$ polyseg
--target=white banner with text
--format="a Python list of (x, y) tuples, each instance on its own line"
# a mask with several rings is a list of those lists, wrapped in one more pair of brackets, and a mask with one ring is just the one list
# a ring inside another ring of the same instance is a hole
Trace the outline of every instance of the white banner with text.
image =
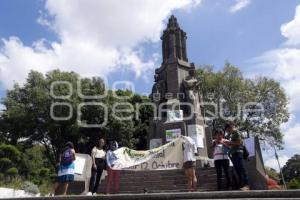
[(138, 151), (124, 147), (118, 149), (113, 152), (115, 160), (112, 168), (116, 170), (160, 170), (181, 169), (183, 166), (183, 143), (189, 142), (184, 135), (179, 137), (180, 138), (175, 139), (168, 143), (160, 147), (145, 151)]

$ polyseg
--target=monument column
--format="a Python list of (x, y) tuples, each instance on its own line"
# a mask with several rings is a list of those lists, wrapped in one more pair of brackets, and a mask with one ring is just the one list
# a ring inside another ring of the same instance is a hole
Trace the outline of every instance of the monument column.
[(157, 111), (158, 115), (150, 122), (149, 147), (166, 143), (180, 135), (191, 136), (197, 144), (201, 156), (207, 158), (207, 146), (205, 138), (205, 124), (202, 115), (200, 105), (200, 95), (198, 91), (199, 80), (196, 79), (195, 72), (195, 65), (188, 62), (186, 44), (186, 34), (179, 26), (176, 18), (172, 15), (169, 19), (167, 27), (163, 32), (161, 39), (162, 41), (162, 52), (163, 58), (161, 66), (155, 70), (155, 82), (152, 89), (151, 97), (152, 101), (157, 105)]

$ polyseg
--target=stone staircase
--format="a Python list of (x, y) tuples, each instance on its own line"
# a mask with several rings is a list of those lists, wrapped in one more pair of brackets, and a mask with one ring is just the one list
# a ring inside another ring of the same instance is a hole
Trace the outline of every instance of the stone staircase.
[[(121, 171), (120, 178), (120, 193), (144, 193), (146, 190), (148, 193), (163, 192), (183, 192), (187, 190), (187, 180), (183, 169), (177, 169), (179, 170), (155, 171)], [(198, 183), (197, 187), (199, 191), (211, 191), (216, 190), (217, 186), (216, 181), (216, 175), (215, 168), (197, 168), (196, 172), (197, 172)], [(99, 193), (104, 193), (106, 180), (101, 183), (99, 187)]]
[(47, 197), (36, 197), (14, 198), (3, 198), (2, 200), (47, 200), (186, 200), (197, 199), (206, 200), (210, 199), (219, 200), (276, 200), (300, 200), (300, 190), (291, 190), (289, 191), (256, 191), (242, 192), (238, 191), (218, 192), (198, 192), (164, 193), (139, 194), (129, 194), (107, 195), (88, 196), (74, 195), (67, 196)]

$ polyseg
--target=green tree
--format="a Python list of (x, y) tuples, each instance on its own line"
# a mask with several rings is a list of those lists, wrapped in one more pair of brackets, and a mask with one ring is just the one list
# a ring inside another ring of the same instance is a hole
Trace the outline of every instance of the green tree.
[[(16, 84), (12, 90), (7, 91), (7, 94), (3, 101), (5, 109), (0, 119), (3, 123), (0, 127), (0, 133), (5, 139), (5, 141), (16, 145), (22, 139), (23, 143), (30, 147), (37, 143), (42, 144), (45, 148), (45, 154), (51, 163), (52, 167), (56, 166), (57, 159), (64, 145), (68, 141), (72, 141), (77, 149), (81, 143), (84, 147), (83, 151), (88, 152), (86, 148), (86, 144), (100, 137), (104, 137), (117, 140), (122, 144), (134, 148), (138, 146), (143, 135), (145, 138), (149, 116), (146, 116), (151, 114), (151, 107), (143, 106), (137, 108), (133, 105), (132, 111), (114, 113), (115, 103), (122, 103), (118, 109), (128, 109), (124, 103), (140, 103), (149, 101), (148, 97), (143, 97), (128, 90), (124, 91), (120, 90), (114, 91), (106, 90), (104, 82), (101, 78), (82, 78), (74, 72), (62, 72), (58, 70), (48, 72), (45, 76), (37, 71), (31, 71), (28, 76), (26, 83), (22, 86)], [(79, 124), (77, 110), (83, 103), (100, 103), (104, 106), (81, 106), (81, 124), (100, 124), (107, 119), (107, 124), (102, 127), (87, 128)], [(54, 120), (51, 116), (51, 108), (55, 117), (69, 117), (70, 107), (57, 105), (53, 107), (53, 104), (58, 102), (69, 103), (73, 112), (68, 120)], [(84, 98), (79, 94), (86, 95), (102, 95), (106, 92), (108, 93), (102, 98), (94, 99), (88, 98)], [(142, 119), (133, 119), (137, 109), (141, 110)], [(120, 117), (133, 116), (133, 118), (126, 120), (119, 120), (116, 116)], [(61, 81), (68, 82), (68, 84), (52, 84), (56, 81)], [(68, 99), (61, 99), (56, 97), (69, 95)], [(104, 107), (107, 108), (107, 117), (106, 119)], [(122, 99), (119, 97), (128, 97)]]
[(288, 106), (288, 101), (284, 91), (280, 84), (274, 80), (264, 77), (260, 77), (253, 79), (245, 78), (242, 74), (240, 70), (229, 63), (226, 63), (222, 71), (214, 71), (213, 66), (202, 66), (197, 71), (197, 77), (200, 82), (199, 87), (204, 102), (214, 103), (216, 105), (217, 109), (212, 105), (204, 104), (203, 108), (205, 117), (211, 119), (214, 123), (215, 126), (223, 126), (229, 120), (235, 121), (238, 125), (241, 131), (245, 132), (248, 135), (256, 136), (274, 146), (278, 147), (282, 147), (283, 134), (280, 129), (280, 125), (289, 119)]
[(300, 155), (297, 154), (290, 158), (285, 165), (282, 170), (283, 172), (284, 177), (286, 180), (287, 181), (292, 181), (290, 180), (295, 179), (300, 180)]
[(51, 178), (52, 174), (54, 174), (55, 170), (51, 165), (45, 153), (45, 147), (40, 145), (35, 145), (32, 147), (28, 148), (24, 148), (23, 152), (20, 166), (21, 166), (20, 170), (20, 175), (24, 176), (26, 180), (28, 180), (38, 185), (40, 185), (44, 182), (49, 182)]

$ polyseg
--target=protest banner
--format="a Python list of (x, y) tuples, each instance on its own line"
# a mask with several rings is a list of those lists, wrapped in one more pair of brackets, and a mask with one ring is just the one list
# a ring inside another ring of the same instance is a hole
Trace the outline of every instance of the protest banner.
[(115, 164), (112, 168), (116, 170), (164, 170), (177, 169), (181, 169), (183, 165), (183, 149), (182, 145), (186, 142), (189, 142), (184, 135), (160, 147), (145, 151), (138, 151), (124, 147), (121, 148), (114, 151), (115, 157), (117, 158)]

